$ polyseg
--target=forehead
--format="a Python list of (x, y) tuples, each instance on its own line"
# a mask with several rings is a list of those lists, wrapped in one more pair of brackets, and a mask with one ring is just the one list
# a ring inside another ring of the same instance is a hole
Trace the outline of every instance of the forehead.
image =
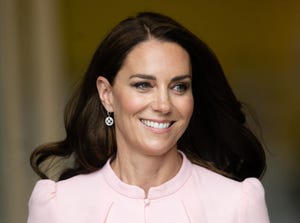
[(191, 73), (190, 59), (187, 51), (178, 44), (173, 42), (161, 41), (154, 39), (150, 39), (137, 45), (130, 51), (125, 59), (121, 70), (125, 69), (132, 72), (138, 72), (142, 73), (153, 74), (163, 72), (169, 72), (175, 74), (184, 74)]

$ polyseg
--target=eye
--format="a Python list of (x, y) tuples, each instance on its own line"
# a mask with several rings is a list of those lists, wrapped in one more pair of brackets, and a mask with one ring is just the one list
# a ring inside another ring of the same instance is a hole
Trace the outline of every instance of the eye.
[(176, 92), (181, 93), (183, 93), (187, 91), (189, 87), (189, 84), (183, 83), (178, 83), (174, 85), (173, 88)]
[(152, 86), (149, 82), (138, 82), (131, 85), (136, 88), (141, 90), (145, 90), (153, 87)]

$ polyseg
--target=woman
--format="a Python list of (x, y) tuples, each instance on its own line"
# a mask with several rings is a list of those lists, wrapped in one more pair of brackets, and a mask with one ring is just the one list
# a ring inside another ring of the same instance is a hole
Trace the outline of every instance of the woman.
[(258, 179), (265, 169), (265, 156), (262, 146), (253, 134), (245, 126), (245, 116), (241, 110), (241, 105), (237, 100), (226, 80), (219, 62), (207, 46), (192, 33), (170, 18), (159, 14), (145, 12), (121, 21), (103, 41), (97, 50), (85, 75), (81, 86), (68, 104), (65, 115), (66, 139), (60, 142), (42, 146), (34, 151), (31, 157), (32, 168), (43, 178), (48, 178), (40, 164), (52, 157), (73, 158), (73, 166), (63, 169), (58, 182), (46, 179), (37, 182), (29, 203), (28, 223), (47, 222), (81, 222), (221, 222), (251, 222), (262, 223), (269, 222), (264, 197), (264, 190)]

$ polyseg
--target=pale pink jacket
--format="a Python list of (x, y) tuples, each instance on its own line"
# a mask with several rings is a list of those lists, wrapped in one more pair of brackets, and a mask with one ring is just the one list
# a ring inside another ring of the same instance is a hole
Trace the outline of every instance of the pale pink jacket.
[(105, 222), (114, 223), (144, 223), (249, 223), (268, 223), (269, 219), (264, 196), (264, 190), (258, 179), (249, 178), (242, 182), (237, 182), (222, 176), (204, 168), (193, 164), (183, 155), (183, 164), (177, 175), (166, 183), (150, 189), (147, 197), (142, 189), (136, 186), (125, 184), (115, 175), (108, 162), (101, 170), (87, 175), (81, 175), (56, 183), (50, 180), (42, 180), (37, 183), (30, 198), (28, 223), (101, 223)]

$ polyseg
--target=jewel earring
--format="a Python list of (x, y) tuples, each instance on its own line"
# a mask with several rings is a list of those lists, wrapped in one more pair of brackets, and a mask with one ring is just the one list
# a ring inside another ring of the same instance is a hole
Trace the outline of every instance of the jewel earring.
[(105, 119), (105, 124), (108, 126), (112, 126), (114, 123), (114, 119), (110, 116), (110, 112), (107, 112), (107, 117)]

